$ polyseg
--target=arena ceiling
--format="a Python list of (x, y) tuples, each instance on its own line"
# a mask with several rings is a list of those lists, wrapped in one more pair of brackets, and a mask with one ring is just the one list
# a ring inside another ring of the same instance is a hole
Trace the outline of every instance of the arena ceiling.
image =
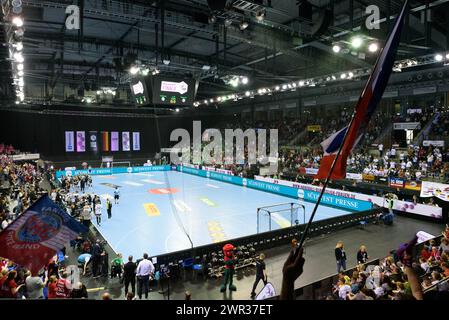
[[(367, 43), (378, 40), (381, 45), (393, 20), (381, 19), (380, 29), (366, 30), (366, 6), (373, 5), (379, 6), (381, 18), (395, 17), (403, 2), (396, 0), (269, 0), (249, 1), (238, 0), (212, 1), (212, 9), (206, 0), (172, 0), (162, 1), (134, 0), (130, 1), (110, 0), (21, 0), (23, 8), (24, 32), (23, 41), (25, 96), (28, 101), (55, 101), (73, 91), (75, 96), (104, 87), (127, 89), (130, 67), (137, 62), (165, 74), (174, 74), (178, 76), (192, 76), (200, 79), (198, 97), (203, 98), (230, 93), (238, 90), (225, 81), (236, 75), (247, 76), (250, 82), (242, 90), (309, 77), (314, 77), (356, 68), (370, 68), (375, 60), (376, 54), (352, 49), (345, 53), (334, 54), (332, 48), (337, 42), (344, 48), (353, 36), (362, 35)], [(426, 56), (449, 49), (449, 0), (425, 1), (412, 0), (410, 12), (397, 59)], [(7, 55), (8, 50), (2, 47), (2, 83), (0, 87), (3, 100), (11, 96), (9, 85), (12, 72)], [(73, 4), (78, 5), (81, 10), (81, 23), (79, 31), (66, 29), (66, 7)], [(7, 43), (5, 30), (1, 31), (2, 42)], [(2, 16), (7, 30), (10, 17)], [(425, 15), (426, 8), (430, 9), (431, 15)], [(123, 94), (116, 99), (125, 100)], [(3, 5), (14, 0), (5, 0)]]

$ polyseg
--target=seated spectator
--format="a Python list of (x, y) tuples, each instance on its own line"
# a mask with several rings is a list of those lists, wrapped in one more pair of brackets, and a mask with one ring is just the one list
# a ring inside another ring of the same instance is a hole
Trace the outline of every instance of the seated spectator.
[(86, 286), (82, 283), (80, 282), (79, 281), (71, 292), (70, 297), (73, 299), (86, 299), (88, 298), (88, 294)]

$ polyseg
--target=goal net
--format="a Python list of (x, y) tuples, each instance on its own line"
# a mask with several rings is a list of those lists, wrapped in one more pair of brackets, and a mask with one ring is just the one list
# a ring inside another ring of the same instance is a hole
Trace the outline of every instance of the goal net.
[[(112, 161), (114, 162), (111, 162), (111, 169), (121, 167), (127, 168), (131, 167), (131, 163), (130, 161), (126, 161), (116, 162)], [(113, 173), (113, 170), (111, 170), (111, 173)]]
[(266, 232), (275, 229), (290, 227), (297, 225), (304, 224), (305, 222), (305, 208), (304, 204), (291, 202), (289, 203), (284, 203), (257, 208), (257, 233)]

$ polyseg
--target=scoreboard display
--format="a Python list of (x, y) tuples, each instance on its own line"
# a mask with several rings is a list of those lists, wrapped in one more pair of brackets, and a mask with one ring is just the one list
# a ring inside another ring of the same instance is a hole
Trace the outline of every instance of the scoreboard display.
[(152, 95), (152, 100), (153, 104), (158, 105), (187, 106), (192, 106), (197, 92), (198, 82), (194, 79), (183, 79), (171, 78), (163, 76), (154, 76), (151, 81), (153, 90)]
[(130, 84), (131, 90), (134, 100), (134, 102), (138, 105), (146, 105), (151, 103), (151, 93), (147, 84), (147, 79), (144, 77), (137, 77), (132, 79)]

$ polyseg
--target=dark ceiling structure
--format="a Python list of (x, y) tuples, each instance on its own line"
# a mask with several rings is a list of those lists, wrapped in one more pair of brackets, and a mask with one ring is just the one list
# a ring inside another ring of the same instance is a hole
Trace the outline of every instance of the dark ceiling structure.
[[(295, 80), (323, 76), (336, 72), (361, 68), (371, 68), (379, 52), (370, 52), (364, 47), (357, 50), (349, 47), (352, 36), (361, 36), (366, 44), (376, 42), (381, 46), (402, 4), (400, 0), (260, 0), (256, 1), (232, 0), (127, 0), (4, 0), (2, 6), (20, 1), (24, 23), (23, 43), (25, 102), (60, 102), (79, 99), (106, 88), (116, 91), (111, 101), (124, 104), (130, 103), (129, 90), (130, 68), (137, 63), (162, 74), (199, 78), (198, 100)], [(398, 60), (432, 55), (449, 49), (449, 0), (425, 1), (412, 0), (398, 55)], [(2, 49), (2, 83), (0, 87), (0, 98), (8, 102), (15, 90), (10, 87), (12, 72), (7, 50)], [(80, 10), (80, 29), (74, 30), (66, 28), (67, 8), (75, 4)], [(365, 23), (369, 15), (365, 8), (375, 4), (380, 10), (379, 29), (368, 29)], [(0, 35), (4, 48), (8, 46), (6, 34), (11, 17), (3, 8), (2, 17), (5, 26)], [(235, 75), (249, 78), (248, 84), (237, 88), (228, 83)], [(342, 52), (336, 53), (332, 49), (337, 44), (342, 47)]]

